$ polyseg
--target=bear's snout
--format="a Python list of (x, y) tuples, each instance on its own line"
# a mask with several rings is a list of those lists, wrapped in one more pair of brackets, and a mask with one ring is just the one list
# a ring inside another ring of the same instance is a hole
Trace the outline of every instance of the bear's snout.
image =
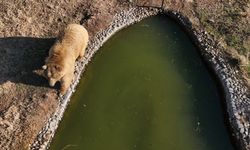
[(49, 85), (52, 87), (55, 85), (56, 81), (54, 79), (50, 79), (49, 81)]

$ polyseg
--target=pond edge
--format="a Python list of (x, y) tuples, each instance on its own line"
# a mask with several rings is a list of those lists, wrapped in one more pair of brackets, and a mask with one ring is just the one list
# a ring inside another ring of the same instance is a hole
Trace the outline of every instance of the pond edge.
[(180, 13), (175, 11), (163, 10), (158, 8), (140, 7), (131, 7), (116, 14), (113, 20), (110, 24), (108, 28), (96, 34), (94, 38), (90, 41), (87, 49), (84, 58), (76, 63), (75, 79), (70, 88), (64, 96), (59, 98), (60, 103), (55, 112), (45, 124), (45, 125), (38, 134), (34, 142), (31, 144), (29, 149), (36, 150), (38, 149), (43, 150), (48, 149), (50, 143), (63, 116), (71, 97), (74, 92), (87, 65), (93, 56), (108, 39), (117, 32), (124, 28), (140, 21), (150, 16), (153, 16), (162, 13), (167, 15), (174, 19), (185, 28), (195, 43), (199, 48), (200, 52), (204, 59), (212, 69), (218, 79), (223, 90), (226, 101), (226, 108), (229, 122), (237, 145), (241, 150), (250, 150), (250, 134), (249, 136), (250, 118), (246, 117), (250, 115), (250, 99), (247, 93), (248, 87), (244, 83), (240, 71), (236, 68), (229, 64), (229, 59), (221, 51), (217, 51), (223, 47), (215, 42), (211, 36), (203, 29), (197, 29), (193, 27), (189, 20)]

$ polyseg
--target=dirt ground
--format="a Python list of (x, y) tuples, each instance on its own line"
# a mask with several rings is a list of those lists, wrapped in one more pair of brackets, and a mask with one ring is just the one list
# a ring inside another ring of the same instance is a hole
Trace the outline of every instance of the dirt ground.
[[(59, 31), (63, 29), (68, 23), (76, 23), (84, 25), (87, 29), (91, 38), (98, 32), (107, 27), (114, 16), (120, 9), (126, 9), (128, 5), (162, 7), (180, 12), (189, 18), (193, 25), (203, 27), (211, 33), (216, 39), (224, 44), (226, 49), (228, 49), (227, 53), (239, 60), (240, 64), (244, 64), (243, 68), (247, 68), (249, 47), (247, 43), (250, 38), (250, 0), (224, 0), (220, 1), (214, 0), (187, 0), (104, 0), (62, 0), (58, 1), (48, 0), (4, 0), (0, 2), (0, 102), (0, 149), (27, 149), (43, 126), (45, 122), (53, 113), (58, 105), (57, 96), (57, 88), (50, 88), (46, 80), (34, 74), (33, 70), (40, 68), (43, 64), (45, 58)], [(232, 13), (237, 16), (234, 18), (227, 16)], [(237, 31), (232, 31), (238, 24)]]
[(55, 109), (58, 105), (56, 89), (49, 87), (47, 81), (33, 73), (33, 70), (38, 69), (43, 65), (45, 58), (59, 31), (64, 28), (67, 24), (72, 23), (84, 24), (87, 28), (91, 36), (105, 27), (113, 16), (119, 3), (115, 1), (106, 0), (106, 1), (86, 1), (77, 0), (71, 1), (67, 0), (63, 1), (41, 0), (27, 1), (12, 0), (8, 1), (1, 1), (0, 6), (0, 65), (0, 129), (0, 149), (26, 149), (33, 141), (35, 137), (41, 129), (48, 118), (54, 113)]

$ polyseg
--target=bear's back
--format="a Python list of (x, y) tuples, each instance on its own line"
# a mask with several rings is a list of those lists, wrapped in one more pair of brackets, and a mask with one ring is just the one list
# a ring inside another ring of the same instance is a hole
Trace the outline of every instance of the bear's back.
[(66, 50), (68, 54), (71, 53), (71, 54), (73, 53), (68, 51), (73, 50), (74, 50), (74, 55), (76, 59), (78, 57), (80, 52), (84, 47), (86, 48), (89, 38), (87, 30), (82, 26), (78, 24), (69, 24), (65, 29), (60, 35), (58, 38), (58, 42), (57, 42), (59, 49), (58, 47), (59, 52), (61, 50)]
[(88, 38), (88, 33), (86, 29), (82, 26), (78, 24), (69, 24), (64, 31), (64, 33), (62, 39), (66, 42), (74, 43), (75, 42), (82, 42), (86, 43), (87, 42), (89, 37)]

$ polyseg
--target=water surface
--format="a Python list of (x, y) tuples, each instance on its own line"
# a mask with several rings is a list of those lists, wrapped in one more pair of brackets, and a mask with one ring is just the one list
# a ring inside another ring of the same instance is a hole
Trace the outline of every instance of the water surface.
[(50, 149), (55, 150), (155, 150), (233, 150), (224, 122), (220, 103), (221, 101), (214, 81), (201, 60), (199, 54), (189, 38), (181, 29), (179, 25), (170, 19), (164, 16), (157, 16), (145, 20), (139, 23), (121, 31), (111, 38), (100, 50), (94, 57), (93, 61), (89, 64), (64, 116), (63, 120), (60, 124)]

